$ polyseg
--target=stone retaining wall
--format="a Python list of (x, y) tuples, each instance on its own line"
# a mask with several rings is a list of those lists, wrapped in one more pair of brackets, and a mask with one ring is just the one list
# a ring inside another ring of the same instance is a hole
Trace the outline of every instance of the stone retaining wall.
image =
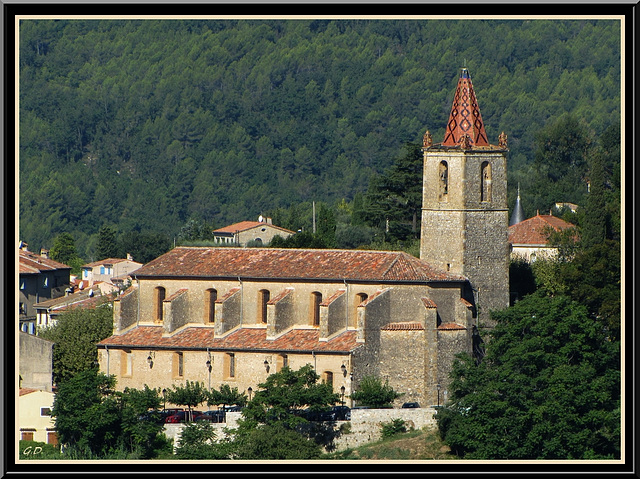
[[(352, 409), (350, 421), (337, 421), (335, 427), (343, 432), (335, 440), (336, 451), (340, 451), (361, 446), (367, 443), (378, 441), (382, 438), (381, 428), (383, 424), (390, 423), (395, 419), (404, 419), (407, 430), (429, 428), (435, 429), (437, 426), (434, 417), (436, 410), (432, 408), (400, 409), (393, 409)], [(227, 412), (227, 423), (212, 423), (218, 439), (225, 436), (224, 428), (237, 428), (237, 421), (241, 416), (241, 412)], [(174, 440), (174, 449), (178, 445), (180, 433), (185, 424), (165, 424), (164, 429), (166, 436)]]

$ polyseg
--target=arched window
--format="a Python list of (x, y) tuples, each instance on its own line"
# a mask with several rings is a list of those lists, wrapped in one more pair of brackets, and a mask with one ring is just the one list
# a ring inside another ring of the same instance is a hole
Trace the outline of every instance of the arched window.
[(352, 326), (353, 328), (357, 328), (357, 314), (358, 316), (357, 310), (358, 306), (363, 302), (368, 299), (368, 295), (365, 293), (358, 293), (355, 297), (353, 312), (352, 319)]
[(491, 202), (491, 184), (492, 180), (491, 175), (491, 164), (486, 161), (481, 164), (481, 202)]
[(157, 322), (163, 322), (163, 302), (166, 296), (166, 291), (164, 287), (156, 287), (154, 291), (154, 320)]
[(283, 370), (281, 369), (288, 366), (288, 356), (285, 354), (281, 354), (276, 357), (276, 372)]
[(448, 170), (448, 165), (446, 161), (441, 161), (439, 165), (439, 172), (438, 170), (439, 178), (439, 200), (442, 201), (446, 200), (448, 192), (449, 175)]
[(312, 326), (320, 326), (320, 305), (322, 301), (322, 294), (319, 292), (313, 292), (311, 295), (311, 303), (310, 307), (311, 321)]
[(215, 302), (217, 299), (217, 290), (212, 288), (205, 291), (204, 300), (204, 318), (205, 323), (215, 323)]
[(258, 323), (263, 324), (267, 324), (267, 304), (270, 299), (270, 292), (264, 289), (259, 291), (258, 298)]

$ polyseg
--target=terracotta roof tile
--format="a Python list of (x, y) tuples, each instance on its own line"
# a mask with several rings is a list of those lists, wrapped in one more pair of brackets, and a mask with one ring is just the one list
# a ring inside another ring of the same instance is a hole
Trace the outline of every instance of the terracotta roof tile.
[(548, 236), (547, 232), (551, 229), (557, 231), (563, 230), (574, 227), (574, 225), (552, 215), (538, 215), (508, 227), (508, 240), (510, 244), (517, 245), (546, 245), (548, 242)]
[(177, 247), (140, 268), (133, 275), (139, 278), (164, 277), (250, 278), (260, 279), (264, 278), (290, 280), (294, 279), (338, 281), (428, 282), (433, 281), (465, 281), (464, 277), (438, 270), (421, 260), (402, 252), (349, 250), (296, 249), (205, 247)]
[(71, 269), (71, 267), (67, 265), (28, 251), (19, 250), (19, 272), (25, 274), (36, 273), (46, 271), (52, 271), (58, 269)]
[(424, 296), (422, 299), (423, 303), (426, 308), (437, 308), (437, 307), (436, 303), (432, 300), (428, 298), (424, 298)]
[(320, 305), (323, 306), (327, 306), (346, 293), (346, 290), (342, 289), (339, 289), (332, 295), (323, 301)]
[(400, 322), (396, 323), (389, 323), (383, 326), (380, 330), (390, 331), (394, 331), (421, 330), (425, 329), (423, 324), (418, 322)]
[(163, 326), (139, 326), (121, 335), (114, 335), (98, 343), (100, 347), (141, 348), (155, 348), (179, 350), (192, 349), (204, 350), (208, 348), (212, 350), (237, 351), (265, 351), (326, 352), (350, 352), (362, 344), (356, 342), (356, 331), (347, 331), (332, 338), (327, 341), (320, 341), (318, 329), (300, 329), (287, 332), (275, 339), (266, 339), (266, 328), (240, 328), (223, 337), (214, 338), (214, 328), (202, 327), (190, 327), (163, 338)]
[(262, 222), (254, 221), (244, 221), (236, 223), (214, 230), (214, 233), (224, 233), (233, 234), (241, 232), (255, 228), (260, 226), (273, 228), (293, 234), (294, 232), (281, 227), (266, 223)]
[(461, 324), (449, 322), (448, 323), (444, 323), (440, 324), (437, 328), (439, 330), (466, 330), (467, 328)]
[(19, 391), (19, 396), (22, 396), (39, 391), (39, 389), (31, 388), (20, 388)]

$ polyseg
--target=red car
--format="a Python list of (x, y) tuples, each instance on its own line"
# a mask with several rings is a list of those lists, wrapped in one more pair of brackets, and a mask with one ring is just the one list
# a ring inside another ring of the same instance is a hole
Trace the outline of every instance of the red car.
[[(165, 419), (165, 423), (181, 423), (188, 422), (189, 415), (189, 411), (179, 411)], [(192, 411), (192, 418), (191, 420), (195, 421), (203, 413), (200, 411)]]

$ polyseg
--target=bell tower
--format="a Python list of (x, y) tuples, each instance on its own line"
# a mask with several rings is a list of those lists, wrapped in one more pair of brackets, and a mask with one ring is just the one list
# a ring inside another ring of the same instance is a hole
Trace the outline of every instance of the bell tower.
[(426, 131), (423, 141), (424, 166), (423, 171), (423, 195), (420, 258), (441, 269), (467, 277), (471, 287), (470, 293), (477, 309), (479, 327), (492, 326), (488, 312), (506, 308), (509, 304), (509, 264), (506, 154), (508, 150), (506, 135), (500, 133), (498, 145), (489, 144), (468, 69), (462, 68), (443, 142), (434, 145), (430, 132)]

